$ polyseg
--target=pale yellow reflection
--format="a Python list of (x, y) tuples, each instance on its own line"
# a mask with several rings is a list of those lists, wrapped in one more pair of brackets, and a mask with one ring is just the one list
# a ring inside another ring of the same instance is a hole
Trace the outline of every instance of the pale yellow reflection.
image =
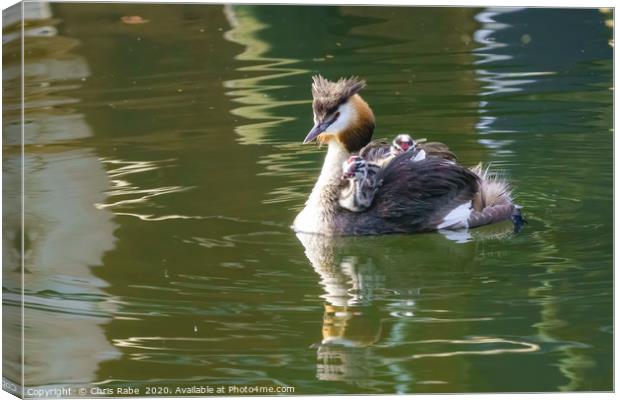
[(536, 344), (523, 341), (517, 341), (495, 338), (481, 337), (483, 338), (475, 338), (464, 340), (440, 340), (442, 339), (412, 342), (418, 344), (429, 344), (434, 343), (466, 345), (489, 344), (498, 344), (502, 345), (506, 344), (520, 346), (515, 348), (497, 348), (485, 350), (461, 350), (449, 352), (430, 353), (422, 354), (415, 354), (410, 357), (414, 359), (432, 357), (446, 357), (468, 355), (493, 355), (511, 353), (520, 353), (535, 352), (540, 350), (540, 346)]
[(608, 43), (610, 47), (614, 47), (613, 28), (614, 30), (614, 16), (613, 9), (609, 8), (599, 8), (599, 12), (601, 12), (604, 16), (604, 22), (606, 27), (609, 28), (611, 37), (608, 41)]
[[(115, 306), (104, 301), (91, 301), (95, 298), (105, 299), (107, 282), (93, 274), (93, 268), (102, 265), (104, 255), (115, 247), (113, 213), (96, 209), (92, 204), (103, 201), (110, 182), (103, 166), (93, 148), (75, 145), (83, 139), (94, 135), (85, 115), (70, 106), (80, 101), (76, 94), (84, 78), (91, 74), (85, 59), (77, 53), (80, 41), (58, 35), (51, 8), (48, 3), (27, 2), (23, 4), (26, 18), (24, 44), (27, 50), (24, 55), (24, 131), (25, 157), (21, 160), (19, 148), (22, 137), (19, 110), (19, 97), (5, 97), (3, 103), (9, 111), (5, 113), (3, 140), (5, 153), (3, 169), (4, 182), (16, 187), (22, 161), (25, 175), (25, 224), (23, 228), (25, 257), (24, 292), (25, 385), (29, 387), (59, 382), (88, 382), (96, 379), (100, 362), (117, 358), (121, 355), (107, 340), (102, 325), (108, 322)], [(14, 258), (19, 255), (19, 243), (14, 240), (21, 232), (20, 220), (5, 219), (3, 247), (4, 301), (18, 306), (22, 297), (14, 283), (21, 280), (21, 269), (8, 267), (17, 264)], [(9, 88), (20, 83), (19, 59), (7, 60), (3, 83)], [(14, 351), (5, 351), (4, 374), (11, 377), (19, 373), (20, 361)], [(3, 28), (9, 35), (3, 39), (6, 46), (14, 46), (20, 27), (5, 16)], [(19, 197), (13, 196), (3, 208), (3, 215), (19, 209)], [(18, 335), (9, 334), (11, 341), (3, 343), (17, 350), (20, 345)]]

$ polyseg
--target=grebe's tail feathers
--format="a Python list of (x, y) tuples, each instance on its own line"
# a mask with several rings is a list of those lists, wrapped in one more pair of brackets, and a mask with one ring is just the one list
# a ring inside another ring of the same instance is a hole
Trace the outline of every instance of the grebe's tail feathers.
[(490, 172), (490, 165), (484, 166), (480, 163), (471, 169), (480, 179), (480, 190), (474, 201), (474, 208), (479, 211), (481, 211), (488, 207), (492, 207), (500, 205), (512, 205), (512, 189), (509, 183), (497, 173)]

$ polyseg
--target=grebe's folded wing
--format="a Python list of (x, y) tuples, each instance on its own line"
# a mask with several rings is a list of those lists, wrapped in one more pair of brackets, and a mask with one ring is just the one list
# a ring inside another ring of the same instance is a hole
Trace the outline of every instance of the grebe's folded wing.
[(479, 187), (479, 180), (478, 176), (466, 168), (440, 158), (429, 158), (416, 162), (410, 161), (410, 154), (402, 154), (397, 157), (382, 170), (379, 178), (383, 180), (383, 184), (376, 193), (374, 205), (370, 211), (374, 213), (376, 217), (400, 231), (433, 230), (445, 223), (447, 217), (453, 218), (452, 212), (459, 210), (467, 211), (471, 207), (471, 202)]

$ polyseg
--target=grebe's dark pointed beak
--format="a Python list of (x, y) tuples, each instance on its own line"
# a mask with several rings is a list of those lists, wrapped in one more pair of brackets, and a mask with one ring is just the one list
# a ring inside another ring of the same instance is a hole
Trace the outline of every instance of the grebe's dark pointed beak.
[(325, 131), (325, 130), (329, 125), (329, 123), (321, 122), (318, 123), (314, 125), (314, 126), (307, 135), (302, 144), (306, 144), (311, 142), (315, 140), (319, 135)]

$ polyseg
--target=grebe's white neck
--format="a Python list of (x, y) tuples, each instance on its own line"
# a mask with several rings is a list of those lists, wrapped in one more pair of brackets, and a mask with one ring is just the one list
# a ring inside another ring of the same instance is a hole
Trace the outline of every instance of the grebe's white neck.
[(325, 207), (330, 200), (329, 196), (330, 192), (329, 186), (338, 184), (341, 178), (343, 162), (350, 157), (350, 154), (337, 140), (333, 139), (328, 143), (328, 151), (319, 177), (306, 203), (304, 208), (295, 219), (293, 227), (295, 231), (307, 233), (326, 233), (327, 225)]
[(312, 193), (314, 193), (317, 188), (330, 184), (338, 183), (342, 175), (342, 165), (350, 156), (350, 154), (337, 140), (333, 139), (328, 143), (328, 150), (318, 179), (315, 185)]

